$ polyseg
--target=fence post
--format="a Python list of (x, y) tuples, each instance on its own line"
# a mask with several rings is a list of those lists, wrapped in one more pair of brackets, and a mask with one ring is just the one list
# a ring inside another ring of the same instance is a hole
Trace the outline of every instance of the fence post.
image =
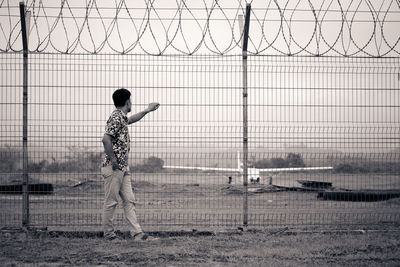
[[(247, 227), (248, 223), (248, 100), (247, 69), (247, 50), (249, 29), (251, 5), (247, 3), (246, 8), (245, 22), (243, 30), (242, 60), (243, 70), (243, 184), (244, 188), (243, 203), (243, 226)], [(242, 26), (244, 23), (239, 21)]]
[(22, 227), (29, 227), (30, 222), (29, 213), (29, 196), (28, 187), (29, 183), (28, 170), (28, 37), (30, 17), (30, 12), (25, 12), (25, 6), (24, 2), (20, 2), (19, 5), (20, 10), (21, 26), (22, 33), (23, 53), (23, 141), (23, 183), (22, 181), (23, 194)]

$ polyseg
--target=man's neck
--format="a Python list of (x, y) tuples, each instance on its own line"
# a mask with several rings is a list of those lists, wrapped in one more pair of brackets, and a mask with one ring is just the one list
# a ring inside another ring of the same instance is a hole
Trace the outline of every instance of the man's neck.
[(117, 108), (117, 109), (122, 111), (124, 114), (125, 115), (127, 115), (128, 111), (123, 107), (121, 108)]

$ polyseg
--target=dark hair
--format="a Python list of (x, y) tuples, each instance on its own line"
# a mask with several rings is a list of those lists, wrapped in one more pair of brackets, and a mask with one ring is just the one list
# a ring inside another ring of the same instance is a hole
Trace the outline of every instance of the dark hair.
[(131, 94), (127, 89), (122, 88), (115, 91), (112, 96), (114, 104), (117, 107), (121, 107), (125, 105), (127, 100), (130, 98)]

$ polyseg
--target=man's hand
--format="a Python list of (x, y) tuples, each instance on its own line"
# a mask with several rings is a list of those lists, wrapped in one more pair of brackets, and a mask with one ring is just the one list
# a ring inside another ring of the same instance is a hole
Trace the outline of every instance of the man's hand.
[(119, 166), (117, 161), (116, 158), (114, 158), (111, 160), (112, 166), (112, 170), (118, 170)]
[(135, 114), (128, 118), (128, 124), (131, 124), (136, 122), (140, 120), (147, 114), (153, 111), (157, 110), (160, 105), (159, 103), (150, 103), (147, 108), (140, 112), (136, 114)]
[(155, 102), (156, 103), (150, 103), (148, 106), (147, 110), (150, 112), (157, 110), (159, 108), (160, 104)]
[(104, 134), (102, 141), (103, 142), (104, 150), (107, 156), (110, 157), (111, 162), (113, 171), (114, 170), (117, 170), (119, 166), (118, 165), (117, 159), (113, 151), (112, 144), (112, 139), (113, 137), (107, 134)]

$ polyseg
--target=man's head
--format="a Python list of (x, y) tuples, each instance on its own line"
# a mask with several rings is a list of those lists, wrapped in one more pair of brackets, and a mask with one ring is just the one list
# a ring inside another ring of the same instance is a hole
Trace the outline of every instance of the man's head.
[(126, 111), (129, 112), (131, 111), (131, 100), (130, 102), (131, 93), (126, 89), (122, 88), (115, 91), (112, 96), (114, 104), (116, 108), (122, 108), (126, 107)]

